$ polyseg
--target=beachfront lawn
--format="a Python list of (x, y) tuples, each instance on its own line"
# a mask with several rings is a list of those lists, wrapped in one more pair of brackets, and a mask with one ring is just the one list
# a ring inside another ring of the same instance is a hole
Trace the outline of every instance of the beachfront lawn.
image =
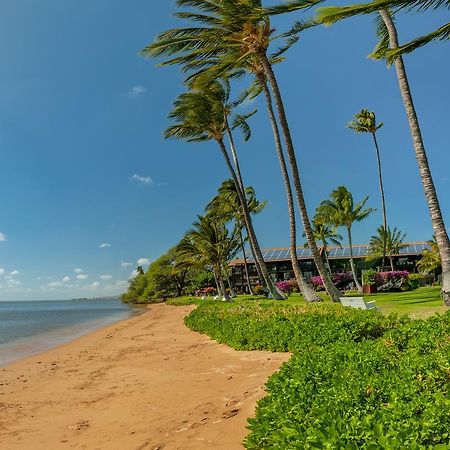
[[(362, 296), (369, 300), (375, 300), (377, 305), (382, 313), (387, 314), (391, 313), (408, 314), (414, 318), (424, 318), (437, 313), (443, 313), (449, 309), (444, 306), (440, 297), (440, 286), (420, 288), (414, 290), (405, 292), (381, 293), (366, 295)], [(297, 293), (292, 293), (287, 300), (283, 301), (268, 300), (264, 296), (242, 295), (238, 296), (234, 301), (239, 302), (257, 301), (263, 304), (301, 305), (306, 303), (301, 295)], [(205, 301), (192, 296), (186, 296), (168, 300), (167, 303), (173, 305), (201, 304)], [(331, 303), (328, 299), (325, 294), (321, 294), (325, 300), (325, 303)], [(353, 292), (349, 295), (357, 296), (362, 295)], [(212, 301), (210, 298), (206, 301)]]

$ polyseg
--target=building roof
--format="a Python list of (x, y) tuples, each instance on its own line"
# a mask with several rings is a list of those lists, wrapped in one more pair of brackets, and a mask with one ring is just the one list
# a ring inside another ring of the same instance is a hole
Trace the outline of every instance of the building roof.
[[(392, 256), (419, 256), (423, 254), (424, 250), (430, 250), (430, 244), (425, 241), (419, 242), (404, 243), (399, 253)], [(289, 248), (270, 248), (262, 250), (263, 257), (266, 262), (290, 261), (290, 252)], [(350, 250), (349, 246), (343, 245), (342, 247), (332, 246), (328, 247), (328, 259), (348, 259), (350, 256)], [(355, 259), (368, 257), (369, 249), (369, 244), (353, 244), (353, 255)], [(297, 258), (300, 260), (308, 260), (312, 259), (311, 250), (308, 248), (297, 247)], [(242, 258), (237, 258), (230, 263), (231, 266), (243, 265), (244, 261)], [(249, 254), (247, 257), (247, 261), (251, 263), (253, 262), (253, 257)], [(324, 247), (320, 247), (321, 254)]]

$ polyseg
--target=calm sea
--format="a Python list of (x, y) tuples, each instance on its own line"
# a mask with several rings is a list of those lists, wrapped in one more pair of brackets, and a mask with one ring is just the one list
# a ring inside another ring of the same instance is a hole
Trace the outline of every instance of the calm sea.
[(69, 300), (65, 301), (21, 301), (12, 302), (0, 301), (0, 367), (10, 362), (45, 350), (71, 340), (93, 330), (142, 312), (142, 308), (124, 304), (118, 300)]

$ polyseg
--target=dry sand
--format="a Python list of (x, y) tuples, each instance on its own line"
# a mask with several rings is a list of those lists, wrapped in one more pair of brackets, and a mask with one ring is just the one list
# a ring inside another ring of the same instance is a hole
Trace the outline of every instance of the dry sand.
[(183, 323), (184, 317), (193, 307), (172, 307), (165, 305), (154, 305), (144, 314), (107, 327), (52, 350), (20, 361), (0, 370), (0, 450), (113, 449), (196, 449), (223, 449), (230, 450), (242, 448), (242, 440), (247, 433), (246, 419), (253, 415), (256, 401), (264, 395), (263, 387), (266, 380), (290, 355), (265, 352), (238, 352), (186, 328)]

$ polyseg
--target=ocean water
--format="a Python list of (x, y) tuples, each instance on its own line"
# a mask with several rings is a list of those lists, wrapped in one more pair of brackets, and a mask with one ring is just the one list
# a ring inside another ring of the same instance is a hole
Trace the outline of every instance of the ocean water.
[(5, 301), (0, 301), (0, 366), (3, 366), (15, 360), (35, 354), (69, 341), (96, 329), (126, 318), (143, 311), (142, 307), (137, 307), (123, 303), (119, 300), (111, 300), (78, 300), (56, 301), (17, 301), (13, 302)]

